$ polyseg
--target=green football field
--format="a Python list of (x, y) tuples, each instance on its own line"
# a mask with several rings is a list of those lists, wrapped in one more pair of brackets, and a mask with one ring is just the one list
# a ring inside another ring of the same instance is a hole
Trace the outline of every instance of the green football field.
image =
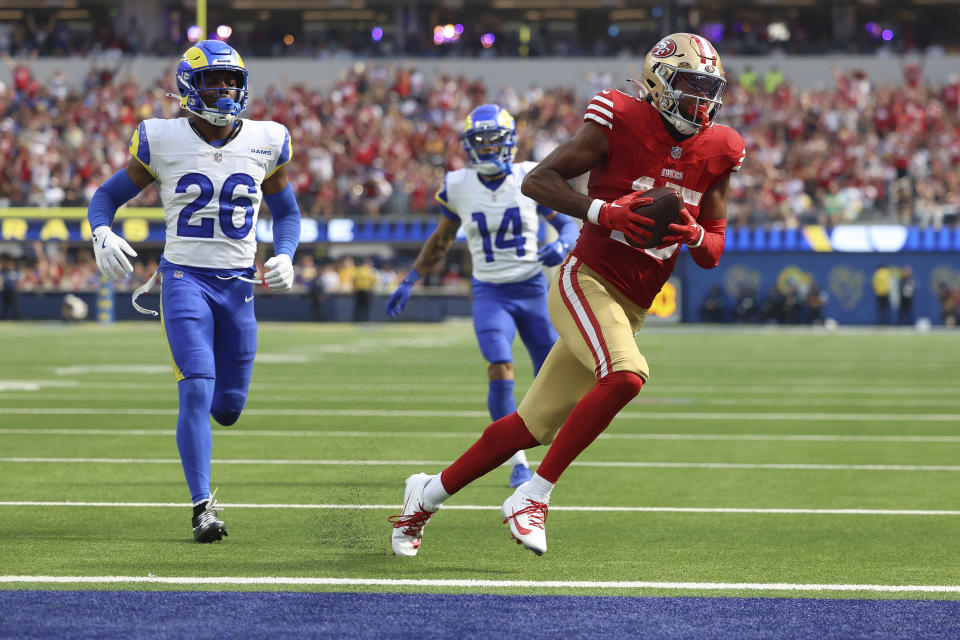
[[(960, 599), (960, 385), (960, 333), (881, 330), (725, 330), (650, 326), (637, 338), (652, 367), (652, 379), (637, 398), (566, 473), (554, 493), (547, 526), (549, 552), (540, 558), (514, 544), (497, 513), (507, 494), (507, 468), (497, 470), (455, 495), (430, 522), (418, 557), (397, 559), (390, 553), (388, 516), (399, 511), (405, 477), (416, 472), (436, 473), (466, 449), (486, 426), (486, 373), (469, 322), (437, 325), (320, 325), (263, 323), (247, 410), (234, 427), (214, 427), (213, 480), (230, 536), (221, 543), (200, 546), (191, 540), (189, 499), (175, 444), (177, 396), (167, 349), (157, 322), (113, 325), (0, 324), (0, 588), (384, 591), (534, 594), (759, 596)], [(531, 380), (530, 362), (517, 344), (517, 400)], [(544, 450), (527, 452), (535, 464)]]

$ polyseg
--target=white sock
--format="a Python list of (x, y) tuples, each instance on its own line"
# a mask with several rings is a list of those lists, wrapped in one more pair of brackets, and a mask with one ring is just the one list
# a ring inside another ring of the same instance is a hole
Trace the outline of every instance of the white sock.
[(508, 466), (512, 467), (519, 464), (525, 466), (529, 466), (526, 455), (524, 450), (520, 450), (515, 453), (507, 462)]
[(538, 474), (534, 474), (531, 480), (522, 486), (523, 492), (532, 498), (540, 502), (548, 503), (555, 484), (548, 481), (543, 478)]
[(440, 474), (434, 475), (424, 488), (422, 499), (424, 508), (430, 511), (436, 511), (450, 496), (444, 488), (440, 479)]

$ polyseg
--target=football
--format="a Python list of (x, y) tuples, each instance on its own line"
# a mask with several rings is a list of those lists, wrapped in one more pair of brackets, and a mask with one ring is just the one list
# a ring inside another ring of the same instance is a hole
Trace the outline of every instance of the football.
[(668, 226), (672, 223), (680, 222), (680, 211), (683, 205), (682, 197), (676, 189), (669, 187), (656, 187), (646, 191), (641, 194), (654, 199), (652, 203), (634, 208), (633, 211), (655, 221), (652, 235), (646, 243), (642, 245), (636, 243), (627, 238), (627, 242), (633, 247), (648, 249), (656, 248), (661, 242), (663, 236), (668, 234)]

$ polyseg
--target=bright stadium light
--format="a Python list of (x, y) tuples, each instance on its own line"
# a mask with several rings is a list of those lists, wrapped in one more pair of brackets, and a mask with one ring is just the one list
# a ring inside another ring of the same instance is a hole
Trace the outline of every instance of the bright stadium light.
[(883, 40), (888, 42), (892, 40), (894, 36), (894, 32), (893, 31), (889, 29), (885, 29), (884, 31), (883, 29), (881, 36)]
[(495, 41), (495, 37), (494, 34), (490, 33), (485, 33), (480, 37), (481, 45), (485, 48), (491, 48)]
[(187, 37), (188, 41), (193, 42), (197, 42), (202, 38), (203, 34), (203, 29), (198, 25), (191, 25), (187, 30)]
[(220, 40), (227, 40), (232, 34), (232, 28), (228, 25), (219, 25), (216, 30), (216, 34)]
[(455, 26), (451, 24), (448, 24), (443, 27), (442, 31), (443, 35), (446, 40), (451, 40), (457, 36)]
[(379, 42), (383, 37), (384, 32), (382, 28), (378, 26), (373, 28), (371, 32), (371, 37), (374, 41)]
[(789, 29), (785, 23), (781, 22), (776, 22), (768, 25), (767, 32), (769, 40), (774, 41), (780, 41), (785, 42), (789, 40), (791, 36)]

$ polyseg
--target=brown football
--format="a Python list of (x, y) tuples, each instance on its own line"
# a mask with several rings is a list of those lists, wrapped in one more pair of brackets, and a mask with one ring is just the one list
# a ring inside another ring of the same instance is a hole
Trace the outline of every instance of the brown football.
[(669, 187), (656, 187), (645, 191), (642, 195), (653, 198), (653, 202), (647, 205), (637, 207), (632, 210), (655, 221), (651, 238), (643, 245), (635, 243), (627, 237), (627, 242), (633, 247), (648, 249), (656, 248), (661, 242), (663, 236), (667, 235), (669, 225), (680, 221), (680, 211), (683, 205), (682, 197), (676, 189)]

